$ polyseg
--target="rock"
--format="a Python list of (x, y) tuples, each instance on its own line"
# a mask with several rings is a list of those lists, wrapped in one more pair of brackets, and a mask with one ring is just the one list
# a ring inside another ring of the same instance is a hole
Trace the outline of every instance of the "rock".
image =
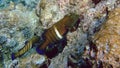
[(4, 36), (0, 36), (0, 44), (2, 44), (7, 41), (7, 38)]
[(14, 47), (19, 44), (18, 43), (17, 41), (13, 39), (9, 39), (9, 40), (6, 45), (8, 47)]
[(36, 7), (37, 3), (39, 0), (28, 0), (30, 1), (22, 0), (18, 1), (20, 0), (7, 0), (3, 1), (1, 0), (0, 3), (0, 9), (4, 9), (8, 8), (8, 5), (10, 8), (11, 2), (15, 4), (23, 3), (22, 4), (22, 5), (29, 7), (27, 8), (31, 10)]
[(41, 66), (46, 60), (47, 59), (43, 56), (38, 54), (32, 54), (28, 57), (27, 57), (20, 59), (18, 66), (18, 67), (23, 68), (27, 67), (30, 68), (37, 68)]
[(29, 30), (31, 29), (27, 27), (22, 30), (23, 36), (27, 39), (28, 39), (32, 36), (32, 32)]
[(97, 54), (97, 58), (104, 62), (111, 64), (112, 66), (116, 68), (116, 67), (120, 67), (119, 62), (120, 64), (120, 53), (119, 55), (120, 51), (120, 18), (119, 20), (120, 16), (119, 17), (120, 13), (120, 8), (117, 8), (113, 10), (109, 13), (107, 21), (105, 22), (98, 33), (96, 33), (93, 37), (93, 41), (95, 44), (98, 50)]
[(55, 0), (50, 1), (48, 0), (41, 0), (39, 4), (38, 2), (37, 11), (39, 13), (37, 13), (41, 22), (42, 22), (43, 27), (46, 28), (50, 27), (50, 26), (59, 20), (61, 20), (59, 19), (63, 17), (63, 15), (60, 15), (59, 8)]
[(54, 0), (48, 1), (50, 0), (41, 0), (39, 4), (38, 2), (37, 10), (36, 8), (37, 12), (36, 14), (39, 16), (40, 20), (41, 21), (44, 28), (49, 28), (50, 26), (58, 21), (64, 17), (64, 15), (71, 13), (75, 13), (79, 15), (80, 15), (86, 11), (88, 9), (93, 6), (92, 3), (92, 1), (88, 0), (83, 1), (75, 0), (57, 0), (59, 1)]
[(45, 64), (43, 63), (47, 60), (46, 59), (44, 56), (37, 54), (32, 54), (27, 57), (24, 57), (20, 59), (16, 59), (12, 61), (11, 60), (7, 61), (6, 62), (5, 67), (8, 68), (14, 68), (12, 67), (19, 68), (38, 68), (43, 64)]

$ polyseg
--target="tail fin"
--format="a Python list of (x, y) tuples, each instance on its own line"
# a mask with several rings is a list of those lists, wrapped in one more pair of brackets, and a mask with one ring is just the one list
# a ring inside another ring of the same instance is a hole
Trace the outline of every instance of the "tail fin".
[(36, 37), (36, 36), (30, 39), (30, 40), (26, 42), (25, 46), (17, 52), (16, 53), (12, 53), (11, 57), (13, 61), (15, 58), (22, 56), (25, 52), (26, 53), (31, 47), (32, 49), (32, 44), (38, 41), (39, 39), (39, 37)]

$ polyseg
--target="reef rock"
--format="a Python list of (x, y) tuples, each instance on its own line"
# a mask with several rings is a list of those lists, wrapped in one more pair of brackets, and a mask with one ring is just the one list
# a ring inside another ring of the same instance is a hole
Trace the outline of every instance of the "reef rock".
[(38, 2), (37, 11), (37, 15), (39, 16), (40, 20), (42, 23), (44, 28), (49, 28), (50, 26), (58, 21), (64, 17), (64, 15), (71, 13), (75, 13), (79, 15), (80, 15), (85, 12), (86, 12), (86, 10), (93, 6), (92, 1), (90, 0), (81, 1), (79, 0), (56, 0), (58, 1), (54, 0), (41, 0), (39, 4)]
[(93, 42), (95, 43), (98, 50), (97, 55), (97, 59), (101, 60), (103, 62), (108, 63), (112, 65), (112, 67), (120, 67), (120, 63), (119, 65), (120, 61), (120, 8), (117, 8), (113, 10), (108, 14), (108, 18), (107, 20), (103, 25), (98, 33), (96, 33), (93, 37)]
[(31, 68), (38, 68), (45, 62), (46, 58), (44, 56), (37, 54), (32, 54), (28, 57), (24, 58), (20, 60), (20, 64), (18, 66), (21, 68), (26, 68), (24, 67)]
[(6, 65), (6, 68), (15, 68), (13, 67), (18, 68), (39, 68), (42, 64), (43, 63), (47, 60), (46, 59), (44, 56), (37, 54), (33, 54), (29, 55), (29, 57), (25, 57), (21, 59), (17, 59), (11, 62), (10, 60), (8, 63), (10, 65)]

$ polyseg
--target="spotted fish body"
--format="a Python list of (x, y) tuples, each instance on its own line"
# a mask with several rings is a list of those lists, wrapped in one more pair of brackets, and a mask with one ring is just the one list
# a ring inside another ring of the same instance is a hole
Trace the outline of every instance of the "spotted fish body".
[(12, 59), (13, 60), (18, 57), (19, 57), (29, 50), (29, 49), (33, 47), (31, 46), (35, 43), (37, 43), (35, 42), (39, 40), (39, 37), (35, 36), (33, 37), (28, 41), (26, 43), (24, 47), (17, 52), (16, 53), (12, 53), (11, 57)]
[(59, 21), (53, 25), (53, 26), (46, 30), (43, 36), (45, 38), (43, 44), (42, 44), (36, 48), (36, 51), (40, 54), (44, 54), (44, 51), (47, 46), (52, 43), (59, 41), (64, 37), (65, 37), (69, 30), (70, 31), (71, 31), (77, 23), (78, 19), (79, 21), (79, 16), (75, 14), (71, 13), (72, 14), (65, 15), (64, 18)]

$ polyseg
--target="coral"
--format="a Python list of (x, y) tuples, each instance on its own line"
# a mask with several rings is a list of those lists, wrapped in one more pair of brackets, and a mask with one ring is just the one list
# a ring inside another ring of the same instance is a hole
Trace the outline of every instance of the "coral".
[(119, 51), (120, 45), (119, 47), (120, 43), (120, 29), (119, 31), (120, 27), (120, 19), (119, 21), (120, 15), (119, 17), (120, 13), (120, 8), (117, 8), (113, 10), (109, 13), (107, 21), (104, 23), (99, 32), (94, 35), (96, 36), (93, 36), (93, 41), (96, 45), (98, 50), (97, 54), (97, 58), (104, 62), (111, 64), (113, 67), (120, 67), (119, 64), (120, 60), (119, 62), (120, 57), (119, 52), (120, 54), (120, 49)]

